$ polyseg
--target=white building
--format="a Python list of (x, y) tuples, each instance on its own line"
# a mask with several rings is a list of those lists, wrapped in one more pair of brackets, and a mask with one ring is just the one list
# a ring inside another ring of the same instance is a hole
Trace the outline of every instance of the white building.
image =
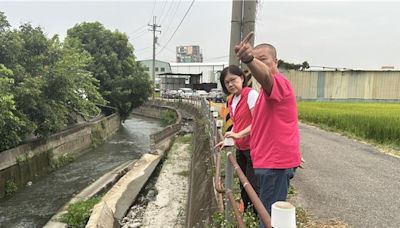
[(203, 75), (201, 79), (200, 78), (200, 83), (215, 83), (219, 84), (219, 79), (220, 73), (223, 69), (224, 68), (228, 66), (228, 63), (170, 63), (171, 71), (171, 72), (175, 73), (190, 74), (196, 74), (203, 73)]
[[(159, 84), (160, 80), (158, 74), (165, 73), (171, 73), (171, 67), (169, 62), (162, 61), (158, 60), (155, 60), (155, 84)], [(153, 60), (151, 59), (146, 59), (148, 60), (143, 60), (139, 61), (145, 69), (145, 70), (149, 75), (149, 76), (152, 81), (152, 74)]]

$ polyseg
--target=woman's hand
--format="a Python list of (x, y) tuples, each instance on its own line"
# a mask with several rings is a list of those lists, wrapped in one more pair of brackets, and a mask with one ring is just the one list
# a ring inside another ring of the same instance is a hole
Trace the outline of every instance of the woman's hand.
[(230, 131), (228, 132), (226, 132), (224, 136), (225, 138), (229, 138), (236, 139), (240, 138), (240, 135), (237, 133)]
[(219, 142), (216, 146), (215, 144), (214, 149), (218, 148), (219, 152), (220, 151), (224, 148), (224, 141)]

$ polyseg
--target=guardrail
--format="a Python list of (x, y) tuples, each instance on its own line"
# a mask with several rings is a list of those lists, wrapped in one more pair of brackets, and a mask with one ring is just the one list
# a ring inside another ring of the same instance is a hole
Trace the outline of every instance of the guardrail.
[[(210, 107), (208, 101), (202, 98), (190, 99), (166, 99), (171, 102), (184, 102), (189, 103), (199, 108), (201, 115), (206, 117), (209, 132), (210, 142), (210, 153), (212, 153), (214, 158), (215, 171), (214, 180), (214, 185), (217, 201), (218, 209), (219, 213), (225, 211), (225, 216), (228, 221), (231, 209), (233, 210), (237, 223), (239, 227), (245, 227), (243, 220), (236, 202), (233, 197), (232, 188), (233, 170), (235, 170), (238, 175), (240, 181), (244, 187), (250, 198), (263, 223), (266, 224), (266, 228), (271, 228), (271, 220), (270, 216), (248, 180), (234, 158), (232, 152), (228, 151), (227, 154), (227, 160), (225, 170), (225, 187), (222, 183), (220, 174), (221, 172), (221, 155), (219, 151), (213, 148), (217, 143), (221, 141), (223, 137), (218, 128), (216, 122), (216, 116), (213, 111), (210, 111)], [(231, 204), (225, 206), (223, 201), (224, 193), (230, 203)]]

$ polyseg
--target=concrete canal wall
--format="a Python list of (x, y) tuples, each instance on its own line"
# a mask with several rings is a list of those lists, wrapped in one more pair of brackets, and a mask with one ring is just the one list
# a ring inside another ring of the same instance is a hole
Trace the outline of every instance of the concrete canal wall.
[(68, 160), (88, 149), (99, 144), (118, 130), (120, 126), (120, 120), (118, 115), (115, 114), (102, 118), (92, 122), (79, 125), (53, 135), (45, 140), (39, 139), (2, 152), (0, 152), (0, 198), (4, 197), (12, 190), (24, 188), (28, 182), (48, 173), (51, 169), (59, 167)]

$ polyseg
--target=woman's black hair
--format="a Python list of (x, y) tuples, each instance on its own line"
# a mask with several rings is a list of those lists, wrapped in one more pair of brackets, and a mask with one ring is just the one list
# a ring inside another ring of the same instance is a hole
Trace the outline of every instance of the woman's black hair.
[(243, 81), (242, 88), (247, 87), (247, 78), (239, 67), (235, 65), (231, 65), (227, 67), (226, 67), (221, 71), (220, 78), (220, 82), (224, 93), (228, 95), (229, 93), (225, 85), (225, 77), (226, 77), (228, 73), (239, 76), (239, 77), (243, 77), (244, 80)]

